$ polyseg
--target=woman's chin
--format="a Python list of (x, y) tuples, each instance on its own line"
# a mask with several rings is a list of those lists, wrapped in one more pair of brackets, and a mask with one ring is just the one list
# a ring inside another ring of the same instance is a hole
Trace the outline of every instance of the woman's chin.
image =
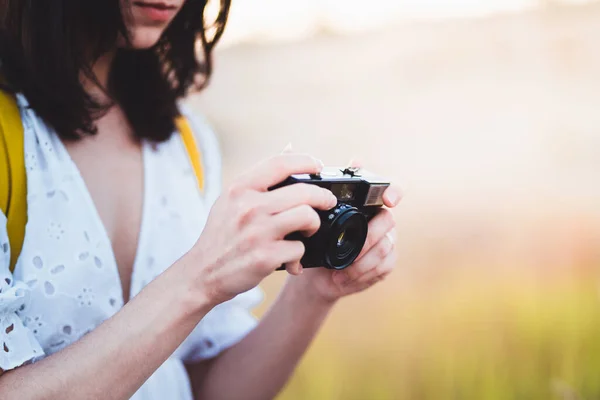
[(131, 49), (140, 50), (147, 49), (153, 47), (160, 40), (163, 30), (156, 28), (145, 27), (143, 28), (139, 28), (132, 32), (130, 40), (130, 45), (126, 47)]

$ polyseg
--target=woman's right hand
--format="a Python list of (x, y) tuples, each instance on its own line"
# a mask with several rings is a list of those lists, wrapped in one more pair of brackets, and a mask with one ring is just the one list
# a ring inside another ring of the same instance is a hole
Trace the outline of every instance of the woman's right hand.
[(305, 252), (303, 242), (283, 240), (287, 234), (300, 230), (310, 236), (320, 228), (320, 218), (314, 209), (329, 210), (337, 204), (337, 199), (329, 190), (306, 184), (296, 184), (269, 191), (270, 187), (282, 182), (292, 174), (319, 173), (324, 166), (321, 162), (307, 155), (295, 154), (282, 154), (263, 162), (236, 180), (218, 199), (211, 210), (205, 227), (198, 241), (189, 254), (195, 262), (190, 268), (194, 288), (207, 295), (209, 303), (218, 304), (228, 300), (254, 287), (283, 264), (287, 264), (288, 273), (296, 275), (302, 272), (299, 261)]

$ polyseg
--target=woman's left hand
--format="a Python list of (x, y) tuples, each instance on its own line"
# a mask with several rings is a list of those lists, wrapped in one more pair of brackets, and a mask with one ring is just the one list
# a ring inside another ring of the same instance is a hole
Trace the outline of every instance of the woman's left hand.
[[(332, 303), (342, 297), (363, 291), (386, 278), (393, 270), (396, 264), (396, 256), (394, 250), (396, 238), (395, 222), (389, 209), (382, 208), (380, 212), (369, 222), (369, 232), (363, 250), (355, 262), (345, 270), (339, 271), (334, 271), (323, 268), (309, 269), (304, 270), (301, 276), (291, 277), (291, 284), (300, 284), (319, 300)], [(383, 196), (385, 207), (394, 208), (401, 200), (401, 191), (392, 185), (386, 191)]]

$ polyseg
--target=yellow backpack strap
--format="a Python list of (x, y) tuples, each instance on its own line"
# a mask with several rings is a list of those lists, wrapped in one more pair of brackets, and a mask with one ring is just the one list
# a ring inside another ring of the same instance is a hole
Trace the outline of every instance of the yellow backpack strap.
[(180, 133), (189, 158), (201, 192), (204, 192), (204, 176), (201, 155), (195, 139), (194, 134), (187, 120), (182, 115), (175, 120), (176, 126)]
[(13, 272), (23, 244), (27, 219), (27, 183), (24, 153), (24, 131), (15, 97), (0, 89), (0, 206), (7, 219), (7, 230), (9, 238), (11, 252), (10, 271)]

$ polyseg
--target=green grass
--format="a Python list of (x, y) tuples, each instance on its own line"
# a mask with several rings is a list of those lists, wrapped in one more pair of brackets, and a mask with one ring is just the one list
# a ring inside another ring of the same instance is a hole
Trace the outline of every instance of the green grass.
[(491, 400), (518, 399), (600, 399), (600, 305), (597, 286), (593, 280), (583, 279), (579, 282), (526, 285), (517, 279), (510, 284), (471, 282), (455, 283), (433, 294), (391, 295), (385, 301), (369, 304), (356, 311), (357, 301), (341, 311), (341, 316), (334, 315), (309, 351), (291, 382), (281, 395), (279, 400), (314, 399), (395, 399), (487, 399)]

